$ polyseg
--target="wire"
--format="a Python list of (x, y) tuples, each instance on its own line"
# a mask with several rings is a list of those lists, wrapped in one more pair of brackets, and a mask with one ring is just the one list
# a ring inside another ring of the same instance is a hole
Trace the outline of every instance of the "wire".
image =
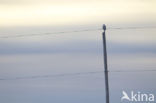
[[(0, 38), (9, 38), (24, 37), (36, 36), (47, 35), (61, 34), (70, 33), (82, 32), (93, 31), (98, 31), (103, 29), (101, 28), (98, 28), (94, 29), (88, 29), (78, 30), (68, 31), (54, 32), (49, 33), (35, 34), (27, 34), (19, 35), (21, 34), (10, 36), (0, 36)], [(156, 28), (156, 26), (146, 26), (138, 27), (140, 26), (137, 27), (134, 26), (130, 27), (108, 27), (107, 30), (118, 30), (133, 29), (145, 29)]]
[[(11, 80), (19, 80), (32, 79), (47, 78), (53, 78), (60, 77), (71, 76), (75, 76), (86, 75), (95, 74), (104, 73), (104, 71), (95, 71), (93, 72), (84, 72), (70, 73), (57, 74), (53, 75), (44, 75), (30, 76), (21, 77), (7, 78), (0, 78), (0, 81)], [(124, 72), (122, 73), (129, 72), (127, 73), (134, 72), (156, 72), (156, 70), (115, 70), (113, 71), (107, 71), (110, 73), (121, 73)]]
[(20, 35), (6, 36), (0, 36), (0, 38), (8, 38), (21, 37), (26, 37), (35, 36), (48, 35), (53, 35), (51, 34), (55, 35), (53, 34), (59, 34), (72, 33), (81, 32), (94, 31), (103, 30), (99, 28), (95, 29), (87, 29), (81, 30), (67, 31), (55, 32), (49, 33), (35, 34), (24, 34), (22, 35), (18, 34)]
[(156, 70), (152, 69), (154, 70), (120, 70), (108, 71), (109, 72), (155, 72)]
[(54, 78), (58, 77), (71, 76), (76, 76), (83, 75), (92, 74), (103, 73), (103, 71), (96, 71), (94, 72), (83, 72), (71, 73), (67, 73), (52, 75), (44, 75), (32, 76), (22, 77), (8, 78), (0, 78), (0, 81), (5, 80), (17, 80), (30, 79), (44, 78)]
[(106, 29), (110, 30), (117, 29), (121, 30), (128, 29), (151, 29), (156, 28), (156, 26), (131, 26), (127, 27), (109, 27)]

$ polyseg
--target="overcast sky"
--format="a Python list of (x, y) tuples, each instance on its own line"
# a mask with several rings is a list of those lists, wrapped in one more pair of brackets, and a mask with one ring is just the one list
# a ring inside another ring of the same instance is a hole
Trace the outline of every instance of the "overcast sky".
[(103, 23), (137, 23), (135, 22), (142, 23), (152, 23), (156, 22), (155, 17), (156, 19), (156, 1), (154, 0), (32, 0), (0, 0), (0, 26), (23, 26), (38, 25), (36, 26), (43, 25), (72, 25), (72, 24), (76, 25), (87, 24)]
[[(58, 34), (44, 35), (42, 34), (66, 31), (90, 29), (97, 29), (102, 28), (103, 23), (107, 24), (107, 27), (150, 26), (156, 26), (156, 0), (0, 0), (0, 36), (26, 35), (27, 36), (20, 37), (0, 38), (0, 103), (104, 103), (105, 99), (105, 90), (103, 70), (102, 37), (102, 30), (81, 32)], [(106, 30), (108, 55), (108, 68), (110, 71), (121, 70), (126, 71), (133, 70), (131, 71), (140, 70), (155, 70), (156, 66), (156, 28), (143, 28), (145, 29)], [(110, 93), (111, 103), (121, 102), (122, 91), (124, 90), (128, 93), (133, 90), (136, 92), (139, 91), (142, 93), (154, 93), (156, 97), (156, 72), (109, 72)], [(78, 75), (66, 75), (70, 73), (78, 73)], [(99, 72), (95, 73), (82, 74), (85, 72)], [(40, 34), (34, 37), (32, 34)]]

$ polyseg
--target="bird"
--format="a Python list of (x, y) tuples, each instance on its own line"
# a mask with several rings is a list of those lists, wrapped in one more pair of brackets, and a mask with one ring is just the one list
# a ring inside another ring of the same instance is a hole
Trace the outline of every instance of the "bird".
[(123, 97), (122, 96), (121, 101), (124, 99), (126, 99), (130, 101), (130, 98), (129, 98), (127, 93), (124, 91), (122, 91)]

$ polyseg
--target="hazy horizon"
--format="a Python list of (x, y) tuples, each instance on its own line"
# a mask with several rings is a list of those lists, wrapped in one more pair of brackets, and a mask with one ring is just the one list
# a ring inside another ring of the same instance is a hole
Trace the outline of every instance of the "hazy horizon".
[[(3, 103), (77, 103), (105, 103), (105, 89), (103, 69), (103, 59), (102, 36), (103, 29), (99, 30), (104, 23), (109, 28), (116, 27), (114, 28), (137, 27), (145, 27), (138, 29), (110, 29), (106, 30), (107, 43), (109, 76), (110, 92), (110, 103), (121, 102), (122, 92), (123, 90), (128, 93), (132, 91), (144, 93), (152, 93), (156, 95), (156, 70), (156, 28), (145, 28), (147, 27), (156, 26), (156, 0), (149, 0), (151, 1), (143, 0), (84, 0), (29, 0), (0, 0), (0, 81), (0, 102)], [(70, 32), (72, 31), (87, 30), (86, 29), (90, 31), (78, 32)], [(64, 33), (56, 34), (56, 32), (67, 32), (69, 33)], [(20, 37), (11, 37), (18, 35)], [(2, 38), (6, 36), (10, 38)], [(123, 101), (123, 102), (127, 103), (129, 102)]]

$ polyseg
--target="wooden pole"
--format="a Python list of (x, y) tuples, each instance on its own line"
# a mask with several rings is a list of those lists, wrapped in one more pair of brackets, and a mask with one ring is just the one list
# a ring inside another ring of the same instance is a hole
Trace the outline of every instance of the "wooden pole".
[(109, 86), (108, 77), (108, 73), (107, 60), (107, 55), (106, 42), (106, 37), (105, 33), (106, 29), (106, 25), (104, 23), (103, 28), (104, 32), (103, 33), (103, 49), (104, 63), (104, 69), (105, 81), (105, 85), (106, 99), (106, 103), (109, 103)]

